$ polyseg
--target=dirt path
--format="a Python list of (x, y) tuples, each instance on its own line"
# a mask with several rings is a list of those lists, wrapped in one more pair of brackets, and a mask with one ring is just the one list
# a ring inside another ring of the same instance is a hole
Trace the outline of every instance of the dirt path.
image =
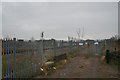
[(118, 69), (117, 71), (117, 66), (109, 64), (104, 63), (101, 61), (99, 56), (97, 55), (92, 56), (88, 57), (87, 57), (83, 55), (79, 56), (78, 56), (74, 58), (73, 58), (60, 68), (55, 71), (56, 72), (49, 74), (51, 75), (44, 76), (40, 76), (36, 78), (113, 78), (117, 77), (117, 73)]

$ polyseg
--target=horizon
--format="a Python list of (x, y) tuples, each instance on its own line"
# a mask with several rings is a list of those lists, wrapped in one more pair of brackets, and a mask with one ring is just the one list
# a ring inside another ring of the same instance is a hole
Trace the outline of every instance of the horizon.
[[(85, 39), (80, 39), (81, 41), (84, 40), (82, 41), (91, 40), (98, 41), (96, 40), (102, 41), (100, 40), (105, 40), (113, 38), (115, 38), (115, 36), (111, 36), (113, 37), (102, 39), (89, 39), (91, 38)], [(70, 41), (67, 39), (63, 40), (65, 39), (61, 39), (49, 38), (45, 39), (47, 38), (43, 38), (44, 41), (45, 40), (52, 40), (53, 39), (59, 41), (61, 40), (66, 41)], [(4, 37), (0, 38), (0, 40), (7, 40), (5, 39), (10, 40), (12, 40), (16, 37), (10, 37), (12, 38), (8, 37), (5, 37), (3, 38)], [(32, 39), (28, 39), (20, 38), (16, 38), (16, 40), (31, 41), (32, 41)], [(75, 41), (79, 41), (79, 39), (71, 39), (69, 40)], [(33, 41), (37, 41), (42, 40), (42, 39), (33, 39)]]

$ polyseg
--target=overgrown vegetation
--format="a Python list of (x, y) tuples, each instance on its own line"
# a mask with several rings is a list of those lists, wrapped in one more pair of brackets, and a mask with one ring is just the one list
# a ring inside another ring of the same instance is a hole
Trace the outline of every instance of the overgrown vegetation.
[[(79, 52), (75, 51), (75, 53), (66, 53), (67, 58), (62, 59), (62, 58), (58, 61), (56, 62), (54, 57), (48, 58), (47, 62), (48, 61), (50, 61), (54, 62), (54, 64), (47, 67), (46, 66), (47, 73), (46, 71), (47, 75), (48, 75), (52, 73), (57, 69), (63, 66), (66, 62), (67, 60), (67, 63), (70, 59), (75, 57), (79, 55)], [(35, 75), (34, 78), (36, 76), (45, 75), (45, 73), (39, 69)], [(54, 69), (55, 66), (56, 69)], [(66, 61), (65, 62), (65, 60), (66, 60)]]

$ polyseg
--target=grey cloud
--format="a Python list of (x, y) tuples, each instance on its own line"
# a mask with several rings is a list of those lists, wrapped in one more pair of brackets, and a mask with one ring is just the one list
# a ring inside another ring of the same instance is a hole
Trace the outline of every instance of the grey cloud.
[(33, 36), (37, 39), (39, 39), (41, 30), (42, 31), (45, 31), (45, 38), (49, 38), (66, 39), (68, 35), (69, 36), (77, 37), (77, 33), (76, 32), (78, 28), (86, 27), (85, 28), (85, 38), (95, 38), (93, 39), (100, 38), (107, 38), (118, 33), (117, 31), (118, 25), (117, 20), (117, 3), (109, 2), (111, 3), (102, 2), (104, 3), (90, 2), (85, 3), (81, 2), (77, 2), (79, 3), (73, 2), (45, 2), (38, 2), (40, 3), (32, 2), (31, 3), (25, 2), (19, 3), (11, 2), (6, 3), (3, 3), (2, 9), (3, 9), (3, 32), (3, 36), (10, 35), (8, 36), (14, 37), (18, 37), (28, 39)]

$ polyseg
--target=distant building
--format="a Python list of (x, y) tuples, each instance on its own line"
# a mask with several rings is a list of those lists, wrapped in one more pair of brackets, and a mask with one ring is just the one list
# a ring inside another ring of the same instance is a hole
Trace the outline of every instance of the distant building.
[(23, 39), (19, 39), (16, 41), (23, 42), (25, 41)]
[(94, 44), (95, 42), (96, 41), (92, 40), (89, 39), (85, 41), (89, 44)]

